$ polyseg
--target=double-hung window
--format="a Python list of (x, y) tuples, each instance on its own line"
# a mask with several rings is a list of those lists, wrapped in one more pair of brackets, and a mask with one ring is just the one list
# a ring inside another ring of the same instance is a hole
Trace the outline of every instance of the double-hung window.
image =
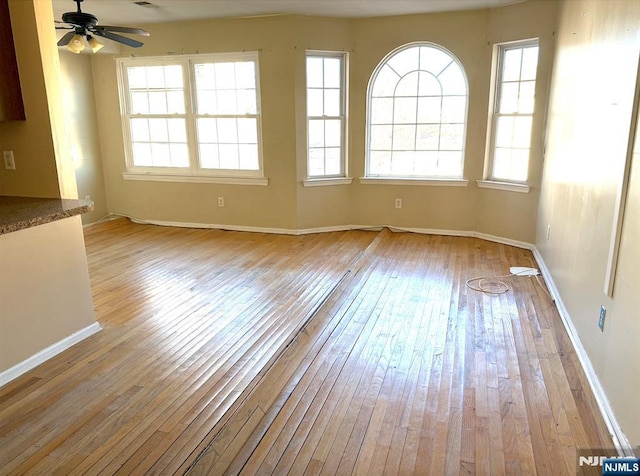
[(307, 51), (306, 56), (307, 112), (307, 175), (309, 179), (345, 177), (347, 172), (346, 155), (346, 53), (334, 52)]
[(463, 175), (468, 90), (466, 77), (462, 66), (456, 58), (444, 48), (430, 43), (413, 43), (399, 48), (391, 53), (378, 65), (371, 78), (368, 91), (368, 97), (366, 178), (429, 179), (461, 179)]
[(492, 181), (523, 183), (527, 181), (528, 176), (536, 81), (536, 74), (538, 62), (538, 40), (528, 40), (519, 42), (496, 45), (494, 57), (495, 85), (490, 113), (490, 126), (488, 138), (488, 169), (487, 178)]
[(257, 53), (241, 53), (135, 58), (120, 59), (120, 88), (127, 170), (132, 175), (139, 174), (184, 180), (214, 179), (218, 177), (237, 178), (258, 178), (263, 176), (260, 141), (260, 112)]

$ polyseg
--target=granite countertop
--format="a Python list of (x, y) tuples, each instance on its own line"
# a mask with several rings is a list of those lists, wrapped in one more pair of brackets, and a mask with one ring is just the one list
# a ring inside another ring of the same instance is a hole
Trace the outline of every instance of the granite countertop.
[(93, 202), (89, 200), (39, 198), (0, 196), (0, 235), (44, 224), (92, 211), (95, 208)]

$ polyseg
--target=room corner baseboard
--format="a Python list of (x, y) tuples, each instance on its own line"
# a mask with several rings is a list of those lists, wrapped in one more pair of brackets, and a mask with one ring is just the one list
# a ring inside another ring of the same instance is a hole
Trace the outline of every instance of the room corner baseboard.
[(540, 269), (549, 290), (555, 301), (560, 316), (584, 371), (608, 430), (615, 446), (620, 456), (633, 456), (633, 449), (629, 441), (623, 431), (618, 421), (587, 353), (580, 339), (578, 332), (557, 288), (548, 268), (546, 265), (542, 256), (538, 249), (535, 246), (532, 251)]
[(74, 333), (42, 350), (14, 366), (0, 373), (0, 386), (4, 385), (62, 352), (79, 342), (89, 337), (102, 329), (99, 323), (96, 322)]

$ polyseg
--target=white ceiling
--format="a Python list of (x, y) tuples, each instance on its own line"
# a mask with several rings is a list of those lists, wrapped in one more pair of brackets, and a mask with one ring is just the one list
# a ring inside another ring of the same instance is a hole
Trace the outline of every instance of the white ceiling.
[[(84, 12), (94, 14), (102, 25), (130, 25), (215, 17), (240, 17), (279, 14), (295, 14), (352, 18), (436, 12), (494, 7), (521, 2), (526, 0), (148, 0), (150, 5), (143, 6), (136, 4), (134, 0), (84, 0), (81, 7)], [(76, 3), (72, 0), (53, 0), (54, 15), (57, 20), (61, 19), (62, 13), (76, 10)]]

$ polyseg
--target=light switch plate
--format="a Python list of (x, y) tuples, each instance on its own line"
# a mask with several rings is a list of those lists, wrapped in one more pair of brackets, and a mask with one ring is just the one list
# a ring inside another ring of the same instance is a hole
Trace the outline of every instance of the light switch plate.
[(16, 170), (14, 157), (13, 152), (14, 151), (3, 151), (3, 155), (5, 167), (6, 170)]

